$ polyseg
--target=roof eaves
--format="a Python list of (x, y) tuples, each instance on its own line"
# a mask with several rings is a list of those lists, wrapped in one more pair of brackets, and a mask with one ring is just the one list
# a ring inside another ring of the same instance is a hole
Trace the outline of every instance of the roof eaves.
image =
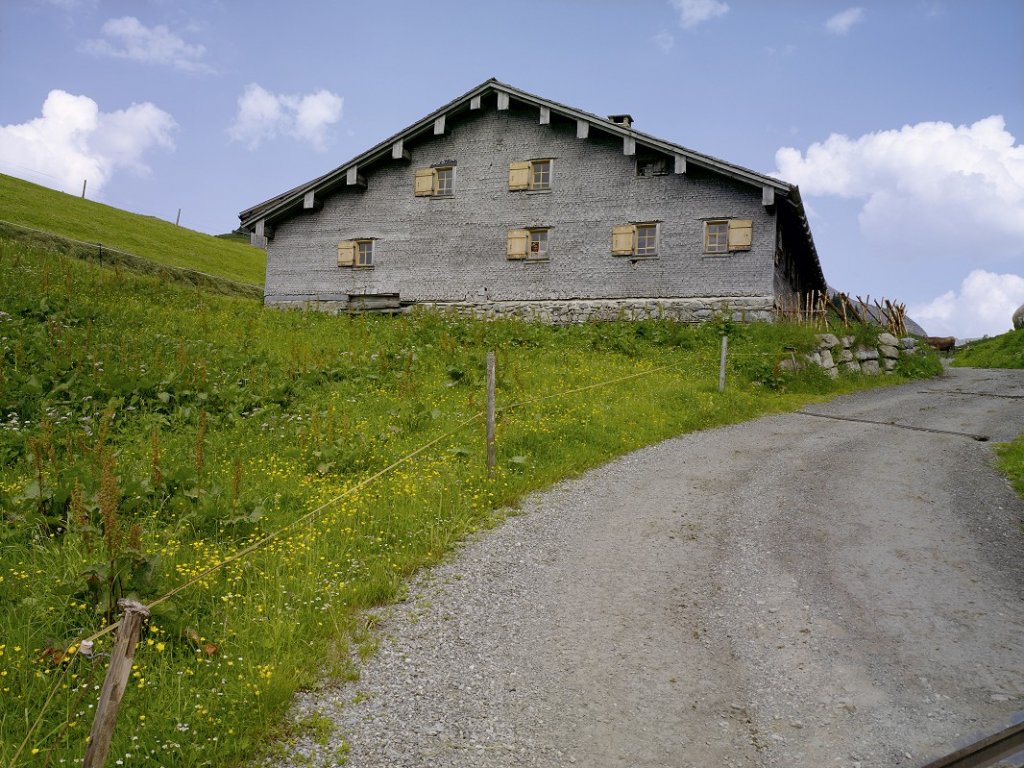
[(539, 106), (545, 106), (567, 117), (582, 119), (597, 125), (600, 129), (612, 134), (636, 139), (650, 146), (667, 152), (680, 154), (698, 164), (761, 186), (770, 186), (785, 194), (789, 193), (791, 185), (786, 182), (696, 151), (630, 128), (626, 128), (606, 118), (531, 94), (496, 80), (488, 81), (521, 101), (532, 102)]
[(437, 118), (469, 103), (474, 97), (484, 95), (490, 91), (503, 92), (519, 101), (545, 107), (567, 118), (587, 121), (606, 133), (636, 139), (642, 144), (672, 154), (679, 154), (696, 164), (748, 183), (760, 186), (770, 186), (787, 197), (794, 187), (786, 182), (655, 137), (620, 125), (600, 116), (540, 97), (491, 78), (437, 109), (410, 126), (380, 142), (365, 152), (323, 175), (240, 212), (241, 227), (252, 227), (259, 219), (267, 219), (285, 212), (298, 204), (308, 192), (339, 183), (351, 168), (370, 163), (385, 155), (396, 141), (416, 136), (431, 126)]
[(817, 275), (822, 285), (827, 285), (823, 271), (813, 238), (809, 222), (799, 189), (798, 185), (790, 185), (790, 193), (787, 199), (787, 203), (793, 207), (800, 222), (803, 226), (804, 231)]
[(284, 211), (310, 191), (335, 183), (345, 176), (350, 168), (366, 164), (380, 158), (389, 151), (395, 142), (415, 136), (432, 125), (437, 118), (467, 103), (477, 95), (484, 95), (491, 86), (498, 82), (492, 78), (451, 101), (399, 132), (385, 139), (351, 160), (323, 175), (254, 206), (242, 211), (239, 215), (242, 227), (250, 226), (258, 219), (267, 218)]

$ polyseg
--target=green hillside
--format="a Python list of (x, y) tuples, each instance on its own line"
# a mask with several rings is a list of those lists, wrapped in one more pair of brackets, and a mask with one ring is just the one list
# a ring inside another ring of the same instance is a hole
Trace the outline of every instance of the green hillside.
[[(374, 649), (363, 610), (399, 596), (409, 573), (440, 558), (468, 532), (491, 523), (526, 493), (668, 436), (786, 410), (848, 390), (899, 382), (903, 377), (829, 379), (819, 368), (782, 374), (775, 362), (814, 345), (813, 329), (782, 324), (681, 326), (667, 322), (609, 323), (560, 328), (513, 322), (472, 322), (431, 313), (397, 317), (348, 317), (264, 309), (260, 304), (77, 259), (0, 237), (0, 655), (0, 766), (80, 764), (112, 637), (104, 634), (88, 658), (76, 643), (116, 618), (115, 600), (128, 595), (149, 603), (184, 585), (183, 591), (155, 607), (137, 654), (108, 765), (148, 760), (168, 766), (233, 765), (254, 755), (280, 727), (295, 690), (325, 675), (355, 675), (351, 658)], [(485, 355), (490, 349), (498, 354), (497, 470), (489, 476), (484, 459)], [(727, 389), (717, 392), (720, 332), (731, 335)], [(263, 542), (237, 561), (232, 555)]]
[(1010, 331), (1002, 335), (971, 342), (958, 349), (952, 363), (953, 366), (964, 367), (1024, 369), (1024, 329)]
[[(242, 283), (263, 286), (266, 261), (265, 252), (232, 238), (219, 238), (190, 230), (156, 218), (135, 214), (0, 174), (0, 220), (73, 239), (121, 250), (164, 265), (195, 270)], [(13, 228), (4, 228), (4, 235), (17, 238), (20, 234)]]

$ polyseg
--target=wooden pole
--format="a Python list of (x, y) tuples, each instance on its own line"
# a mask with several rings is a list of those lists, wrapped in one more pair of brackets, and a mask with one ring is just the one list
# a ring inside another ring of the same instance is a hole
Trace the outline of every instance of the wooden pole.
[(486, 405), (486, 444), (487, 466), (489, 474), (493, 475), (496, 464), (495, 429), (495, 388), (496, 384), (495, 367), (495, 353), (492, 351), (487, 353), (487, 382)]
[(84, 200), (86, 193), (87, 179), (83, 180), (83, 184), (81, 196)]
[(142, 604), (129, 600), (119, 600), (118, 605), (124, 612), (119, 625), (115, 642), (93, 723), (83, 763), (83, 768), (102, 768), (108, 754), (122, 698), (126, 688), (131, 670), (133, 657), (143, 621), (149, 617), (149, 611)]
[(177, 214), (175, 224), (177, 226), (179, 226), (181, 210), (181, 208), (179, 208)]
[(720, 393), (724, 392), (725, 384), (728, 337), (725, 335), (722, 336), (720, 361), (719, 380), (718, 390)]

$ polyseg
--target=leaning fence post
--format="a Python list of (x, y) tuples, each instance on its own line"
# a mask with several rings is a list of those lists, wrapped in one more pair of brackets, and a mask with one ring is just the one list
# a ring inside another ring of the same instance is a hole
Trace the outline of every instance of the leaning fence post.
[(488, 472), (493, 475), (496, 463), (495, 428), (495, 353), (492, 351), (487, 353), (487, 383), (486, 406), (486, 456)]
[(132, 661), (143, 621), (149, 617), (149, 611), (142, 604), (128, 600), (119, 600), (118, 605), (124, 612), (119, 625), (108, 668), (93, 723), (83, 763), (83, 768), (102, 768), (109, 750), (122, 698), (124, 694), (132, 667)]
[(718, 389), (719, 393), (724, 392), (725, 384), (728, 337), (724, 334), (722, 337), (720, 362), (719, 375), (719, 382)]

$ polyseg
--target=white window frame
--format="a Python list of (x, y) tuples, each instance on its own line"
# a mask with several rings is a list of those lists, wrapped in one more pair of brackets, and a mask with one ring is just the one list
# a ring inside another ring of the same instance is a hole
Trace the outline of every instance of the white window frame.
[[(526, 229), (530, 232), (530, 237), (526, 260), (541, 261), (545, 261), (550, 259), (550, 228), (546, 227), (534, 227)], [(539, 250), (535, 253), (533, 249), (534, 243), (543, 244), (543, 250)], [(535, 240), (534, 236), (543, 234), (543, 240)]]
[[(448, 166), (439, 166), (433, 169), (435, 174), (434, 178), (435, 184), (433, 195), (435, 197), (453, 197), (456, 179), (456, 168), (453, 164)], [(441, 176), (442, 172), (446, 172), (450, 181), (447, 191), (441, 191)]]
[[(530, 159), (530, 177), (528, 191), (548, 191), (552, 189), (553, 173), (553, 159), (549, 158)], [(538, 166), (544, 163), (547, 167), (547, 183), (541, 186), (536, 184)]]
[[(634, 256), (638, 258), (650, 258), (658, 255), (659, 247), (659, 239), (660, 229), (658, 223), (635, 223)], [(653, 230), (653, 242), (651, 246), (652, 250), (641, 252), (641, 231)]]
[[(373, 239), (365, 238), (355, 240), (356, 246), (355, 258), (353, 263), (353, 267), (358, 268), (372, 268), (374, 265), (374, 252), (375, 248)], [(364, 246), (368, 255), (368, 259), (364, 260)]]

